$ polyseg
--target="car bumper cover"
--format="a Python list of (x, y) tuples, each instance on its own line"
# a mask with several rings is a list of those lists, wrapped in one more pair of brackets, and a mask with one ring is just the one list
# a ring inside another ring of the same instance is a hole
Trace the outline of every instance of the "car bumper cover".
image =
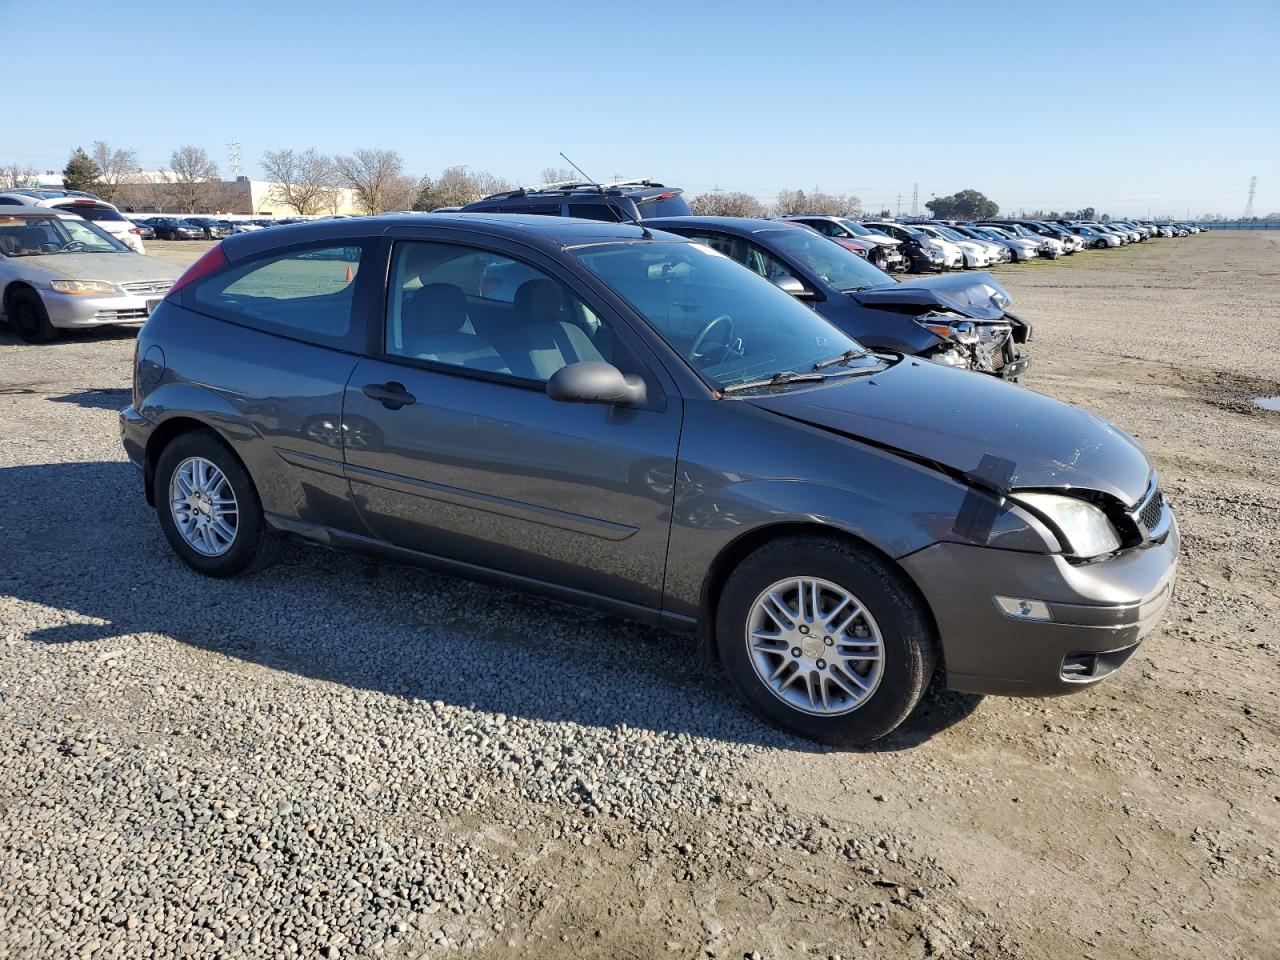
[[(1072, 693), (1105, 678), (1129, 658), (1143, 638), (1155, 628), (1172, 596), (1176, 572), (1179, 536), (1175, 519), (1161, 543), (1151, 543), (1093, 563), (1071, 564), (1059, 556), (1022, 553), (956, 543), (937, 543), (900, 561), (926, 596), (940, 631), (948, 689), (972, 693), (1038, 696)], [(996, 603), (995, 597), (1022, 598), (1042, 602), (1051, 619), (1039, 620), (1009, 616)]]

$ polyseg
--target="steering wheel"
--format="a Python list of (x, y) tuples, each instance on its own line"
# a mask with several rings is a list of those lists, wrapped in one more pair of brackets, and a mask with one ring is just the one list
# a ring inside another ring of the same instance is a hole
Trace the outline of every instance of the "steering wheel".
[(85, 249), (86, 245), (84, 241), (76, 240), (70, 240), (61, 248), (62, 252), (68, 252), (74, 249)]
[[(732, 340), (733, 322), (729, 314), (720, 314), (707, 322), (695, 338), (690, 353), (690, 358), (703, 365), (721, 362), (728, 356)], [(714, 329), (721, 326), (726, 328), (723, 335), (724, 343), (719, 346), (720, 354), (713, 360), (709, 354), (700, 351)]]

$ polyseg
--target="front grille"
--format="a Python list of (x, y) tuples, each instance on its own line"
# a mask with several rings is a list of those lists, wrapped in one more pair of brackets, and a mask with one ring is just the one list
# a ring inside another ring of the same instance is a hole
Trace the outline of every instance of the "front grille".
[(130, 293), (137, 294), (166, 294), (172, 285), (173, 281), (167, 280), (155, 280), (153, 281), (145, 281), (125, 283), (121, 284), (122, 288)]
[(93, 319), (103, 321), (122, 321), (145, 320), (148, 316), (146, 308), (109, 310), (95, 312)]
[(1143, 527), (1149, 530), (1155, 527), (1163, 516), (1164, 503), (1161, 491), (1157, 488), (1151, 495), (1139, 511), (1138, 517)]

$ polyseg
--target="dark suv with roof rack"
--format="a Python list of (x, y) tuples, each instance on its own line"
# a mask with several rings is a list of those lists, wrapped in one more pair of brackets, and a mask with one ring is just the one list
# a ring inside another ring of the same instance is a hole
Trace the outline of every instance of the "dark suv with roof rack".
[(524, 187), (490, 196), (462, 207), (460, 212), (508, 213), (574, 217), (609, 222), (623, 222), (655, 217), (690, 216), (691, 212), (681, 190), (646, 179), (620, 180), (598, 185), (585, 181), (566, 181)]

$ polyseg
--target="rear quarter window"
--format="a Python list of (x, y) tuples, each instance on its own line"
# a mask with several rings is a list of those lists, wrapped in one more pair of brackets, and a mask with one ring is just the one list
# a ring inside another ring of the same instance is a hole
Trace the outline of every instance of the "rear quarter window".
[(270, 333), (342, 349), (360, 349), (364, 332), (352, 321), (361, 265), (367, 252), (365, 243), (329, 244), (263, 255), (247, 263), (238, 263), (198, 281), (184, 291), (184, 305), (199, 312)]

